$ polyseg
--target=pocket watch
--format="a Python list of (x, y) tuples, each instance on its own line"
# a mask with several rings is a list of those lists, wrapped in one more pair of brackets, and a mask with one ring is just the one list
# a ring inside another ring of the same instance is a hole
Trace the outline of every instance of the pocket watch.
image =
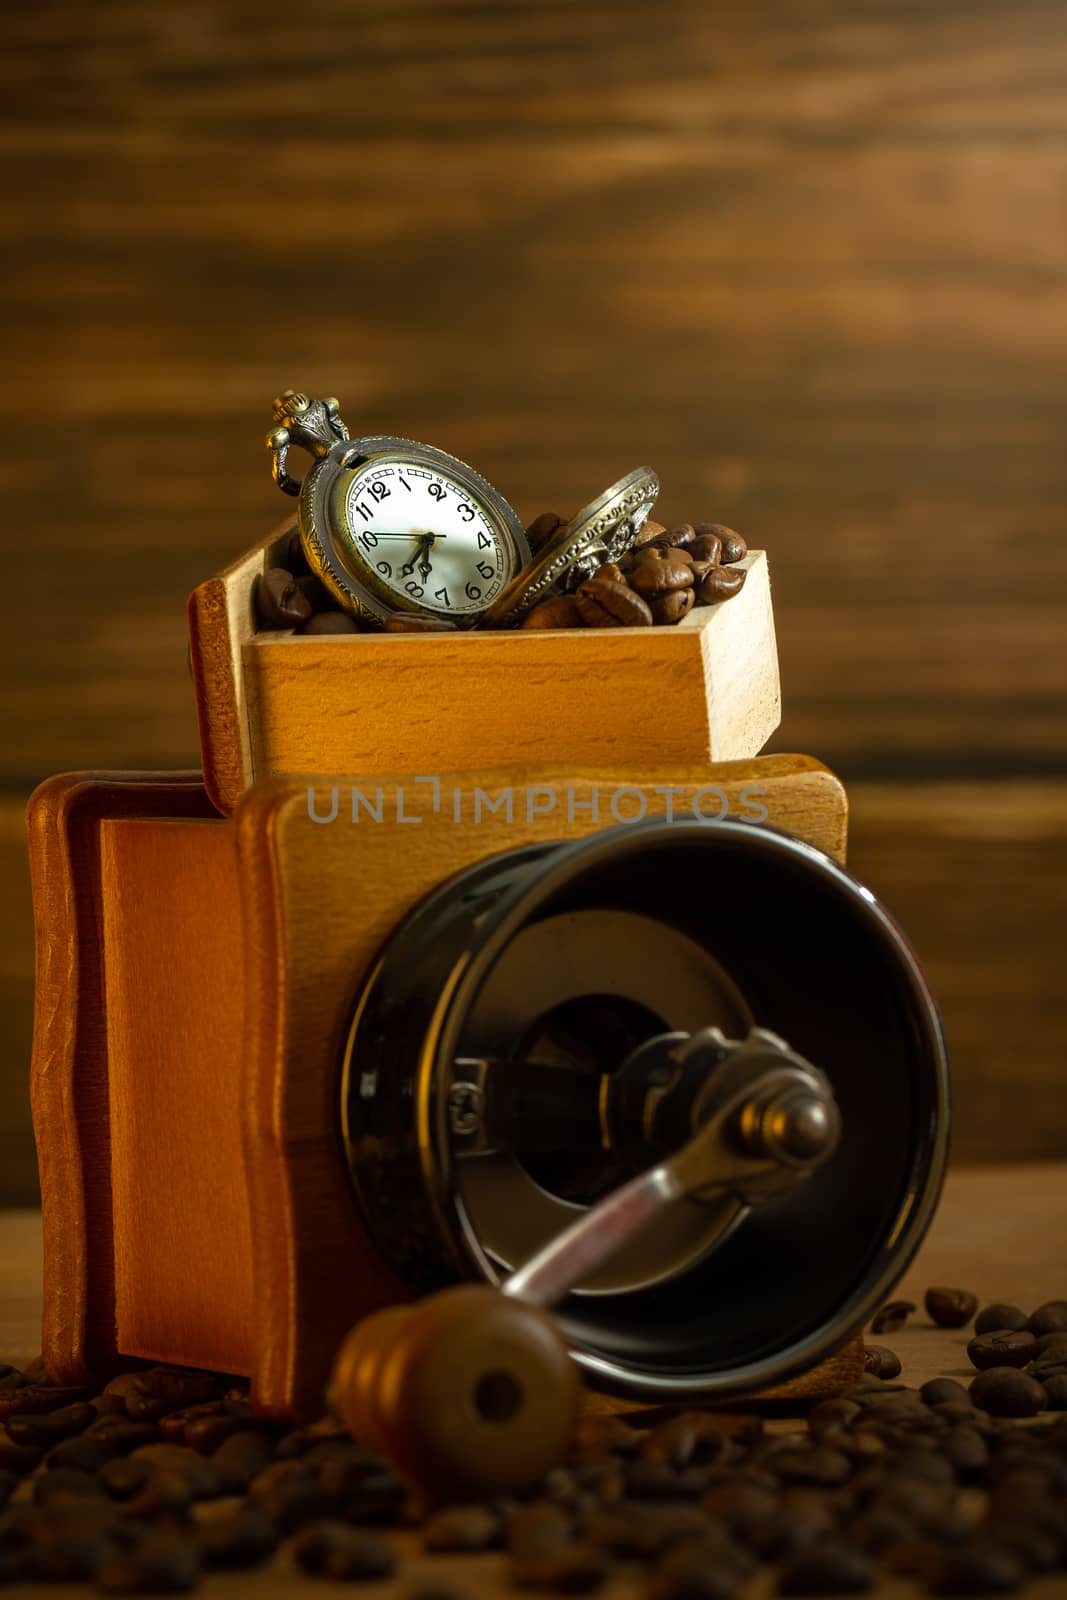
[[(443, 451), (411, 440), (387, 435), (350, 439), (335, 399), (316, 399), (287, 389), (273, 404), (275, 427), (267, 437), (275, 481), (286, 494), (299, 496), (298, 526), (303, 550), (310, 566), (339, 605), (373, 628), (397, 612), (446, 618), (462, 628), (477, 625), (487, 609), (530, 559), (530, 548), (520, 518), (494, 488), (468, 465)], [(301, 446), (315, 459), (302, 481), (290, 477), (285, 464), (290, 447)]]
[(646, 466), (634, 469), (599, 495), (572, 518), (494, 600), (482, 620), (486, 626), (505, 628), (517, 625), (533, 607), (549, 597), (575, 589), (603, 563), (616, 560), (633, 546), (651, 511), (661, 487), (655, 470)]

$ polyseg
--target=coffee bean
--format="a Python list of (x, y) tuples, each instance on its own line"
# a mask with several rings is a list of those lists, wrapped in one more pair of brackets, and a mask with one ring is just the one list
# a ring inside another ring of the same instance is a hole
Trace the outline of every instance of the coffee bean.
[(204, 1523), (199, 1527), (197, 1540), (200, 1558), (204, 1566), (213, 1570), (235, 1570), (256, 1567), (271, 1557), (279, 1543), (278, 1530), (271, 1521), (255, 1508), (244, 1506)]
[(139, 1492), (143, 1488), (154, 1469), (149, 1462), (120, 1456), (104, 1464), (100, 1469), (99, 1478), (109, 1494), (118, 1499), (124, 1500)]
[(976, 1596), (1014, 1592), (1024, 1580), (1025, 1572), (1022, 1564), (1015, 1555), (992, 1542), (976, 1540), (970, 1544), (944, 1552), (937, 1559), (928, 1581), (929, 1592), (943, 1596)]
[[(249, 1429), (246, 1424), (241, 1430), (230, 1435), (211, 1456), (212, 1463), (221, 1476), (225, 1488), (231, 1492), (243, 1490), (253, 1478), (267, 1466), (271, 1459), (273, 1444), (272, 1434), (264, 1429)], [(199, 1447), (191, 1441), (193, 1449)]]
[(565, 1594), (587, 1594), (599, 1588), (608, 1576), (609, 1564), (603, 1552), (585, 1543), (576, 1542), (533, 1553), (511, 1556), (509, 1575), (513, 1585), (520, 1588), (530, 1587)]
[(52, 1471), (39, 1475), (33, 1481), (33, 1494), (35, 1503), (44, 1506), (65, 1502), (72, 1498), (92, 1497), (103, 1498), (106, 1491), (97, 1477), (73, 1468), (57, 1468)]
[(980, 1481), (989, 1460), (989, 1447), (977, 1429), (964, 1424), (952, 1429), (946, 1434), (942, 1447), (948, 1460), (955, 1470), (957, 1480), (962, 1483), (976, 1483)]
[(298, 1565), (307, 1573), (339, 1580), (366, 1580), (390, 1577), (395, 1570), (395, 1558), (389, 1543), (377, 1534), (352, 1528), (341, 1522), (323, 1520), (304, 1530), (293, 1543), (293, 1555)]
[(1046, 1394), (1046, 1404), (1048, 1409), (1058, 1411), (1067, 1411), (1067, 1373), (1059, 1373), (1045, 1379), (1043, 1384)]
[(84, 1437), (100, 1440), (110, 1446), (116, 1453), (124, 1455), (143, 1445), (158, 1441), (159, 1433), (156, 1424), (149, 1422), (136, 1422), (126, 1416), (124, 1411), (102, 1414), (86, 1431)]
[(1045, 1388), (1033, 1378), (1011, 1366), (998, 1366), (981, 1372), (971, 1383), (969, 1392), (973, 1403), (996, 1417), (1018, 1417), (1034, 1415), (1044, 1408), (1047, 1398)]
[(19, 1576), (47, 1583), (84, 1581), (95, 1578), (116, 1556), (116, 1544), (97, 1528), (74, 1524), (60, 1525), (55, 1527), (47, 1541), (36, 1542), (22, 1553)]
[(526, 532), (531, 551), (535, 555), (548, 544), (565, 524), (565, 519), (553, 512), (543, 512), (526, 527)]
[(1003, 1330), (1018, 1331), (1027, 1328), (1028, 1320), (1026, 1313), (1016, 1307), (1009, 1304), (994, 1303), (982, 1309), (977, 1315), (974, 1325), (975, 1333), (979, 1335)]
[(550, 597), (532, 608), (521, 622), (521, 629), (528, 630), (571, 628), (581, 626), (583, 621), (575, 595), (560, 595)]
[(938, 1326), (953, 1328), (961, 1327), (970, 1321), (978, 1307), (978, 1297), (967, 1291), (955, 1288), (931, 1287), (925, 1293), (924, 1302), (927, 1313)]
[(126, 1392), (127, 1413), (137, 1420), (151, 1420), (217, 1398), (223, 1391), (228, 1380), (213, 1374), (160, 1366), (134, 1375)]
[(720, 564), (722, 557), (722, 542), (716, 533), (712, 533), (697, 534), (687, 547), (695, 560), (707, 561), (712, 565)]
[(712, 1489), (705, 1497), (702, 1503), (704, 1511), (726, 1526), (734, 1537), (744, 1544), (757, 1545), (766, 1527), (776, 1516), (779, 1500), (774, 1492), (735, 1480)]
[(1067, 1331), (1067, 1300), (1054, 1300), (1044, 1304), (1032, 1313), (1028, 1321), (1028, 1330), (1037, 1336)]
[(82, 1437), (73, 1437), (62, 1441), (49, 1451), (45, 1464), (49, 1470), (71, 1468), (89, 1473), (97, 1472), (107, 1462), (115, 1458), (120, 1453), (105, 1440)]
[(701, 523), (696, 525), (697, 538), (711, 534), (719, 539), (721, 546), (721, 563), (726, 564), (740, 561), (747, 553), (748, 547), (744, 538), (733, 530), (723, 525)]
[(669, 562), (680, 562), (691, 567), (693, 563), (693, 558), (689, 551), (683, 547), (668, 545), (664, 545), (664, 559)]
[(687, 587), (658, 595), (649, 602), (654, 625), (673, 625), (684, 619), (694, 607), (696, 598), (694, 587)]
[(1031, 1360), (1036, 1343), (1035, 1336), (1030, 1332), (1001, 1330), (973, 1337), (967, 1345), (967, 1354), (972, 1364), (981, 1372), (996, 1367), (1023, 1367)]
[(386, 619), (384, 625), (384, 633), (437, 633), (458, 631), (457, 623), (447, 618), (396, 613)]
[(835, 1487), (849, 1477), (852, 1471), (852, 1463), (846, 1455), (828, 1446), (818, 1446), (808, 1449), (788, 1449), (777, 1452), (771, 1461), (772, 1469), (782, 1482), (789, 1484), (822, 1487)]
[(870, 1331), (875, 1335), (893, 1332), (903, 1326), (907, 1318), (916, 1308), (914, 1303), (902, 1300), (889, 1302), (878, 1311), (870, 1324)]
[(45, 1448), (80, 1433), (97, 1419), (91, 1406), (82, 1401), (74, 1404), (63, 1406), (46, 1413), (14, 1413), (6, 1418), (7, 1435), (18, 1444), (36, 1445)]
[(295, 577), (296, 588), (309, 604), (313, 612), (332, 608), (335, 604), (333, 597), (318, 577), (310, 573)]
[(640, 1499), (655, 1500), (698, 1499), (707, 1487), (706, 1479), (699, 1469), (675, 1469), (665, 1461), (643, 1458), (626, 1463), (623, 1472), (626, 1496)]
[(312, 614), (298, 629), (300, 636), (309, 636), (355, 634), (360, 632), (359, 624), (354, 616), (342, 610), (336, 609)]
[(489, 1549), (502, 1543), (502, 1529), (500, 1520), (483, 1505), (453, 1506), (430, 1518), (423, 1530), (423, 1545), (426, 1550), (436, 1553), (448, 1553)]
[[(640, 552), (652, 542), (657, 540), (668, 531), (665, 526), (649, 517), (635, 538), (632, 548), (635, 553)], [(686, 530), (692, 525), (682, 524), (672, 531), (672, 542), (682, 544), (687, 543), (691, 535), (687, 535)]]
[(557, 1506), (545, 1501), (536, 1501), (515, 1512), (508, 1520), (505, 1532), (507, 1547), (514, 1555), (524, 1555), (554, 1548), (570, 1540), (575, 1526), (573, 1518)]
[(149, 1533), (136, 1548), (118, 1557), (101, 1568), (97, 1576), (97, 1587), (101, 1592), (114, 1594), (166, 1594), (187, 1592), (197, 1586), (200, 1576), (200, 1563), (196, 1546), (189, 1540), (164, 1532)]
[(43, 1457), (44, 1451), (40, 1447), (17, 1445), (7, 1434), (5, 1428), (0, 1428), (0, 1470), (12, 1472), (21, 1477), (33, 1471), (39, 1464)]
[(694, 580), (692, 567), (687, 562), (664, 559), (659, 561), (651, 560), (643, 561), (636, 566), (630, 580), (631, 588), (648, 600), (675, 590), (692, 587)]
[(588, 626), (652, 626), (652, 614), (645, 600), (631, 588), (624, 585), (594, 578), (586, 581), (576, 590), (576, 600), (583, 623)]
[(1060, 1539), (1023, 1515), (1016, 1519), (998, 1517), (989, 1523), (989, 1537), (999, 1546), (1015, 1556), (1029, 1573), (1049, 1572), (1059, 1567), (1064, 1554), (1064, 1547)]
[(733, 1600), (748, 1577), (750, 1569), (734, 1548), (709, 1542), (691, 1544), (669, 1553), (653, 1573), (645, 1590), (646, 1600)]
[(864, 1363), (866, 1372), (874, 1377), (882, 1379), (892, 1379), (901, 1373), (901, 1363), (895, 1352), (878, 1345), (867, 1345)]
[(729, 568), (717, 566), (708, 571), (702, 579), (697, 590), (697, 603), (703, 605), (713, 604), (731, 597), (741, 589), (747, 577), (747, 568)]
[(0, 1394), (0, 1423), (5, 1423), (12, 1415), (23, 1416), (49, 1413), (85, 1399), (85, 1389), (71, 1387), (61, 1388), (42, 1384), (37, 1385), (27, 1382), (23, 1387), (5, 1389)]
[(808, 1412), (807, 1425), (813, 1437), (819, 1438), (825, 1435), (838, 1433), (858, 1418), (862, 1409), (858, 1402), (838, 1397), (834, 1397), (818, 1403)]
[(925, 1405), (933, 1407), (945, 1402), (969, 1404), (967, 1392), (961, 1384), (950, 1378), (937, 1378), (924, 1383), (919, 1390), (920, 1397)]
[(678, 1468), (687, 1466), (695, 1454), (701, 1435), (697, 1424), (694, 1419), (684, 1414), (657, 1424), (641, 1441), (640, 1454), (646, 1459), (665, 1463)]
[(312, 607), (306, 596), (300, 591), (292, 574), (283, 567), (267, 568), (257, 579), (253, 589), (253, 598), (259, 628), (266, 630), (282, 630), (295, 628), (312, 616)]
[(362, 1462), (348, 1461), (324, 1462), (319, 1473), (319, 1486), (338, 1515), (353, 1523), (380, 1525), (394, 1524), (402, 1516), (407, 1497), (405, 1486), (399, 1478), (382, 1464), (366, 1460)]
[(832, 1595), (865, 1593), (873, 1586), (874, 1568), (870, 1558), (861, 1551), (841, 1543), (827, 1542), (797, 1554), (783, 1569), (779, 1576), (777, 1588), (779, 1593), (786, 1595)]
[(0, 1392), (11, 1389), (17, 1389), (28, 1386), (21, 1370), (8, 1363), (0, 1362)]

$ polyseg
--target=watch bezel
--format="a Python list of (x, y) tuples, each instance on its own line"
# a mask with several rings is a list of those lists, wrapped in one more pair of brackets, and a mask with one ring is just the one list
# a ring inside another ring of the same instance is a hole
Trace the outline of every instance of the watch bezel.
[(375, 458), (400, 455), (439, 472), (461, 486), (477, 503), (510, 551), (514, 569), (505, 575), (498, 597), (532, 558), (525, 530), (516, 513), (493, 486), (469, 464), (441, 449), (399, 436), (368, 436), (339, 442), (307, 475), (301, 492), (299, 519), (302, 545), (311, 568), (342, 607), (375, 627), (392, 615), (403, 614), (451, 619), (459, 629), (470, 629), (480, 622), (493, 601), (476, 610), (460, 613), (401, 594), (384, 581), (358, 547), (345, 508), (351, 479)]

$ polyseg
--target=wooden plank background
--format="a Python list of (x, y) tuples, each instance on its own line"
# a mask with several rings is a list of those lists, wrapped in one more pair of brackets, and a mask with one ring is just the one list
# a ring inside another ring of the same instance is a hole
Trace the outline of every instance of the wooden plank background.
[(294, 12), (241, 0), (42, 0), (5, 15), (0, 70), (6, 472), (4, 670), (0, 676), (0, 1202), (33, 1198), (25, 1087), (33, 974), (20, 812), (30, 786), (55, 769), (194, 765), (196, 734), (185, 661), (183, 602), (188, 589), (261, 535), (283, 510), (262, 444), (272, 395), (288, 384), (340, 395), (350, 426), (423, 438), (476, 463), (524, 515), (573, 508), (645, 460), (662, 476), (661, 515), (722, 519), (771, 552), (786, 704), (776, 749), (806, 749), (835, 765), (853, 792), (853, 863), (899, 914), (941, 991), (958, 1072), (957, 1156), (995, 1160), (1067, 1154), (1067, 1095), (1062, 1094), (1067, 844), (1067, 540), (1067, 8), (1062, 0), (720, 0), (307, 0)]

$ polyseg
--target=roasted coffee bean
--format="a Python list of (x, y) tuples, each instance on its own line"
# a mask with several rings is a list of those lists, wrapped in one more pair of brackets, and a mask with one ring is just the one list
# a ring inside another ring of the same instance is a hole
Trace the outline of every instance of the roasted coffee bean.
[(39, 1475), (33, 1479), (33, 1494), (35, 1505), (50, 1506), (76, 1498), (88, 1497), (102, 1499), (107, 1493), (98, 1477), (73, 1468), (59, 1468)]
[(744, 538), (733, 530), (723, 525), (718, 524), (698, 523), (695, 530), (698, 538), (710, 535), (718, 538), (721, 546), (720, 560), (724, 565), (741, 560), (747, 553), (748, 547)]
[(747, 576), (747, 568), (729, 568), (715, 566), (704, 575), (697, 589), (697, 603), (703, 605), (712, 604), (729, 598), (734, 595), (742, 588)]
[(819, 1402), (808, 1412), (807, 1425), (813, 1437), (819, 1438), (824, 1435), (837, 1433), (846, 1428), (860, 1416), (862, 1409), (857, 1401), (835, 1397)]
[(800, 1449), (784, 1449), (775, 1453), (770, 1463), (773, 1472), (785, 1484), (828, 1488), (835, 1487), (845, 1481), (853, 1470), (851, 1460), (841, 1452), (826, 1445)]
[(215, 1419), (226, 1416), (221, 1398), (181, 1409), (160, 1417), (157, 1427), (160, 1436), (165, 1442), (181, 1444), (188, 1442), (185, 1437), (186, 1431), (190, 1424), (203, 1419)]
[(110, 1443), (99, 1439), (92, 1439), (82, 1436), (63, 1440), (49, 1451), (44, 1465), (50, 1470), (70, 1468), (89, 1473), (98, 1472), (105, 1463), (117, 1457), (119, 1453)]
[(750, 1567), (736, 1547), (706, 1540), (692, 1543), (668, 1553), (651, 1576), (645, 1591), (647, 1600), (733, 1600), (749, 1576)]
[(991, 1541), (977, 1539), (969, 1544), (945, 1551), (938, 1556), (928, 1577), (929, 1593), (944, 1596), (979, 1596), (1014, 1592), (1023, 1582), (1025, 1571), (1023, 1565), (1013, 1553)]
[(220, 1473), (216, 1464), (189, 1447), (170, 1443), (160, 1442), (139, 1447), (132, 1455), (131, 1459), (145, 1460), (153, 1467), (177, 1472), (185, 1476), (189, 1481), (193, 1498), (198, 1499), (211, 1498), (219, 1494), (223, 1487)]
[(889, 1302), (880, 1309), (870, 1323), (870, 1331), (876, 1335), (893, 1332), (903, 1326), (909, 1316), (916, 1308), (914, 1303), (902, 1300)]
[(652, 626), (652, 613), (641, 595), (625, 585), (593, 578), (583, 583), (576, 592), (576, 599), (582, 622), (588, 626)]
[(693, 570), (688, 562), (665, 559), (661, 560), (644, 560), (636, 566), (630, 578), (630, 586), (640, 595), (648, 599), (676, 590), (692, 587), (694, 580)]
[(941, 1446), (947, 1459), (953, 1467), (958, 1481), (962, 1483), (976, 1483), (980, 1481), (989, 1460), (989, 1447), (982, 1435), (977, 1429), (964, 1424), (949, 1430)]
[(0, 1362), (0, 1392), (27, 1387), (25, 1376), (21, 1370), (8, 1363)]
[(711, 533), (697, 534), (687, 547), (695, 560), (707, 561), (712, 565), (719, 565), (722, 557), (722, 543), (717, 534)]
[(222, 1393), (228, 1380), (213, 1374), (159, 1366), (134, 1375), (126, 1392), (126, 1403), (128, 1414), (138, 1420), (153, 1420), (175, 1411), (216, 1398)]
[(687, 1466), (694, 1456), (701, 1434), (697, 1421), (689, 1415), (683, 1414), (657, 1424), (643, 1438), (640, 1445), (640, 1455), (649, 1460), (666, 1463), (671, 1466), (681, 1468)]
[(1001, 1330), (973, 1337), (967, 1345), (967, 1353), (972, 1365), (981, 1371), (996, 1367), (1024, 1367), (1032, 1358), (1036, 1343), (1035, 1336), (1030, 1332)]
[[(634, 540), (632, 548), (635, 553), (640, 552), (651, 543), (657, 540), (668, 531), (663, 524), (648, 518)], [(683, 544), (689, 541), (684, 531), (691, 525), (683, 524), (672, 530), (673, 542)]]
[(980, 1372), (970, 1385), (970, 1397), (975, 1404), (996, 1417), (1018, 1417), (1034, 1415), (1044, 1408), (1047, 1398), (1045, 1389), (1037, 1380), (1011, 1366), (999, 1366)]
[(294, 1482), (280, 1485), (256, 1497), (256, 1508), (283, 1532), (287, 1534), (329, 1515), (333, 1508), (330, 1500), (313, 1476), (305, 1482)]
[(649, 602), (654, 625), (673, 625), (683, 620), (695, 606), (695, 589), (691, 586), (658, 595)]
[(243, 1506), (236, 1510), (212, 1519), (199, 1527), (197, 1541), (200, 1558), (204, 1566), (213, 1570), (235, 1570), (255, 1567), (269, 1559), (279, 1544), (278, 1530), (262, 1512), (252, 1507)]
[(104, 1485), (108, 1493), (117, 1499), (124, 1500), (141, 1491), (154, 1470), (149, 1462), (120, 1456), (104, 1464), (99, 1473), (100, 1482)]
[(894, 1352), (880, 1345), (868, 1345), (865, 1352), (865, 1370), (869, 1375), (881, 1379), (891, 1379), (899, 1375), (902, 1370), (900, 1360)]
[(503, 1532), (500, 1519), (483, 1505), (462, 1505), (448, 1508), (431, 1517), (423, 1529), (422, 1540), (425, 1550), (436, 1553), (451, 1553), (494, 1548), (503, 1542)]
[(1059, 1568), (1064, 1552), (1061, 1540), (1037, 1523), (1027, 1520), (1024, 1515), (1015, 1520), (999, 1516), (988, 1525), (988, 1535), (997, 1545), (1015, 1555), (1029, 1573), (1049, 1572)]
[(537, 1501), (519, 1509), (508, 1520), (505, 1532), (507, 1548), (514, 1554), (522, 1555), (556, 1547), (572, 1538), (575, 1525), (574, 1518), (556, 1505), (546, 1501)]
[(1037, 1337), (1035, 1349), (1035, 1358), (1055, 1357), (1059, 1359), (1067, 1360), (1067, 1333), (1059, 1332), (1051, 1332)]
[(332, 1461), (323, 1464), (319, 1473), (319, 1485), (336, 1511), (350, 1522), (371, 1525), (391, 1525), (401, 1519), (408, 1496), (402, 1481), (383, 1464), (374, 1462)]
[[(458, 631), (458, 625), (448, 618), (396, 613), (385, 619), (384, 628), (385, 633), (438, 633)], [(329, 631), (338, 631), (336, 628)]]
[(6, 1428), (9, 1437), (18, 1444), (36, 1445), (45, 1448), (82, 1432), (97, 1419), (91, 1406), (83, 1401), (58, 1408), (47, 1413), (11, 1414), (6, 1419)]
[(1055, 1411), (1067, 1411), (1067, 1372), (1055, 1374), (1040, 1380), (1045, 1390), (1046, 1396), (1046, 1408)]
[(114, 1594), (167, 1594), (188, 1592), (197, 1586), (201, 1572), (198, 1550), (190, 1540), (165, 1532), (151, 1532), (133, 1549), (110, 1561), (98, 1571), (97, 1586), (101, 1592)]
[(1028, 1322), (1027, 1314), (1017, 1307), (1007, 1304), (996, 1303), (982, 1309), (977, 1315), (974, 1325), (975, 1333), (979, 1335), (1003, 1330), (1018, 1331), (1027, 1328)]
[(221, 1476), (224, 1488), (230, 1492), (242, 1491), (253, 1478), (267, 1466), (273, 1455), (273, 1435), (265, 1429), (249, 1429), (246, 1424), (241, 1430), (230, 1435), (211, 1456), (212, 1463)]
[(955, 1288), (931, 1287), (925, 1292), (924, 1303), (927, 1313), (938, 1326), (956, 1328), (966, 1325), (974, 1315), (978, 1306), (978, 1297), (967, 1291)]
[(624, 571), (615, 561), (609, 561), (601, 564), (592, 575), (599, 578), (603, 578), (613, 581), (626, 583), (627, 579)]
[(100, 1528), (73, 1523), (57, 1525), (47, 1540), (36, 1541), (23, 1551), (18, 1573), (23, 1578), (51, 1583), (91, 1580), (117, 1556), (117, 1546)]
[(43, 1384), (32, 1384), (27, 1382), (23, 1387), (6, 1389), (0, 1392), (0, 1423), (5, 1423), (12, 1415), (23, 1416), (50, 1413), (86, 1399), (86, 1392), (83, 1388), (67, 1387), (62, 1388)]
[(1052, 1333), (1067, 1332), (1067, 1300), (1055, 1300), (1046, 1303), (1035, 1310), (1028, 1319), (1028, 1328), (1036, 1337)]
[(395, 1558), (388, 1541), (376, 1534), (352, 1528), (342, 1522), (323, 1520), (304, 1530), (293, 1543), (293, 1555), (298, 1565), (307, 1573), (337, 1580), (366, 1580), (390, 1577), (395, 1570)]
[(148, 1443), (156, 1442), (160, 1437), (157, 1425), (150, 1422), (135, 1422), (122, 1411), (102, 1414), (86, 1431), (83, 1437), (100, 1440), (110, 1446), (116, 1453), (124, 1455)]
[(580, 1542), (573, 1542), (531, 1553), (512, 1556), (509, 1569), (510, 1580), (518, 1589), (528, 1587), (566, 1594), (586, 1594), (598, 1589), (608, 1576), (609, 1564), (603, 1552), (590, 1545)]
[(828, 1541), (809, 1549), (803, 1550), (789, 1561), (780, 1573), (777, 1588), (779, 1593), (786, 1595), (832, 1595), (865, 1593), (873, 1586), (874, 1568), (870, 1558), (861, 1551), (847, 1544)]
[(924, 1383), (918, 1392), (925, 1405), (933, 1407), (946, 1402), (970, 1405), (967, 1393), (963, 1386), (955, 1380), (947, 1378), (937, 1378)]
[(687, 549), (678, 546), (666, 545), (663, 548), (664, 560), (671, 562), (679, 561), (691, 567), (693, 563), (693, 558)]
[(699, 1498), (707, 1488), (707, 1481), (700, 1469), (676, 1469), (663, 1460), (641, 1458), (626, 1463), (623, 1472), (626, 1497), (644, 1500), (682, 1500)]
[(44, 1451), (40, 1447), (17, 1445), (7, 1434), (5, 1428), (0, 1428), (0, 1470), (12, 1472), (21, 1477), (33, 1471), (39, 1464), (43, 1457)]
[(553, 512), (543, 512), (526, 527), (526, 532), (531, 551), (535, 555), (550, 542), (565, 524), (565, 519)]
[(259, 628), (266, 630), (281, 630), (295, 628), (312, 616), (312, 605), (298, 587), (295, 579), (289, 571), (281, 567), (273, 567), (265, 570), (256, 580), (253, 597)]
[(571, 628), (583, 625), (583, 619), (575, 596), (570, 594), (550, 597), (532, 608), (522, 621), (521, 628), (527, 630)]
[(359, 624), (354, 616), (338, 609), (313, 613), (298, 630), (301, 636), (308, 636), (354, 634), (360, 631)]
[(296, 588), (307, 601), (313, 612), (333, 608), (336, 602), (325, 586), (317, 576), (309, 573), (295, 578)]
[(726, 1526), (734, 1537), (742, 1543), (757, 1548), (767, 1526), (778, 1513), (778, 1497), (773, 1491), (735, 1480), (712, 1489), (702, 1501), (704, 1511)]

